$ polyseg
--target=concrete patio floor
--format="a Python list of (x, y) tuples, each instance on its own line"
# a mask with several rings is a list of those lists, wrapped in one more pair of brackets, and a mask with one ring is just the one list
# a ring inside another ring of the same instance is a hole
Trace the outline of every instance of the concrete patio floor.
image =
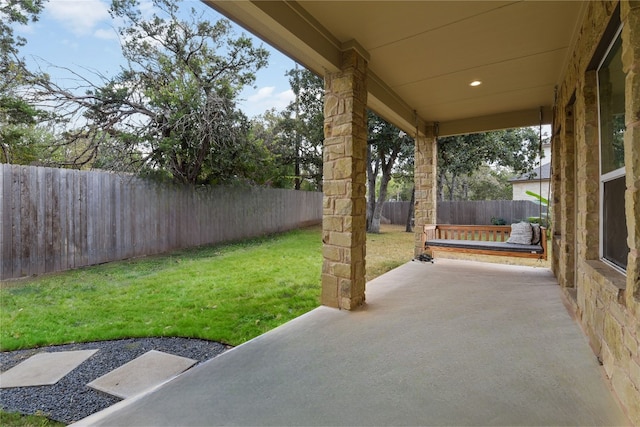
[(368, 283), (366, 307), (353, 313), (321, 307), (191, 370), (148, 394), (127, 400), (83, 420), (76, 425), (164, 426), (247, 425), (554, 425), (629, 425), (603, 377), (603, 372), (580, 329), (563, 306), (557, 282), (548, 269), (440, 259), (434, 264), (410, 262)]

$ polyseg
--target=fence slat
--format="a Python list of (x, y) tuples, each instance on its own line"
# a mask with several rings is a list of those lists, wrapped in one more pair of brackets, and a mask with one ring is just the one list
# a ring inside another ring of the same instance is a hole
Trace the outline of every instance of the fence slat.
[(37, 259), (34, 274), (41, 274), (48, 270), (53, 270), (53, 258), (50, 253), (50, 243), (53, 239), (53, 230), (51, 222), (51, 212), (49, 206), (52, 202), (52, 171), (48, 168), (38, 168), (35, 172), (34, 178), (36, 183), (35, 207), (37, 216), (36, 219), (36, 231), (37, 235), (36, 239), (37, 250), (36, 255)]

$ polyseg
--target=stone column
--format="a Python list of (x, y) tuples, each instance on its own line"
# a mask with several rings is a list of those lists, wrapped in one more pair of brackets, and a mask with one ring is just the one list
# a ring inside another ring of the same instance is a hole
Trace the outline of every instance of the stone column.
[(597, 92), (597, 78), (596, 71), (587, 71), (582, 82), (578, 84), (577, 99), (574, 109), (576, 120), (575, 127), (583, 131), (576, 135), (576, 179), (577, 183), (576, 190), (578, 195), (577, 202), (577, 228), (578, 232), (576, 237), (578, 264), (582, 261), (599, 259), (599, 130)]
[[(563, 193), (561, 192), (563, 171), (561, 164), (562, 162), (562, 148), (565, 144), (564, 131), (565, 133), (564, 125), (553, 131), (551, 143), (552, 144), (551, 163), (552, 168), (551, 175), (551, 191), (552, 195), (551, 204), (551, 225), (554, 238), (564, 234), (561, 211), (563, 207)], [(563, 118), (559, 112), (555, 121), (563, 123)], [(552, 125), (556, 128), (557, 122)]]
[(325, 76), (323, 175), (323, 234), (322, 305), (349, 310), (364, 304), (365, 299), (366, 202), (366, 166), (367, 122), (366, 106), (367, 98), (366, 81), (367, 61), (354, 50), (343, 51), (341, 71)]
[(625, 206), (628, 236), (627, 241), (630, 251), (628, 256), (627, 273), (627, 307), (632, 311), (636, 321), (640, 321), (640, 2), (626, 1), (621, 3), (621, 19), (623, 23), (622, 38), (622, 54), (623, 70), (626, 74), (625, 91), (626, 106), (625, 111), (625, 118), (626, 130), (624, 136), (626, 183)]
[(421, 240), (423, 226), (427, 224), (436, 224), (437, 220), (436, 210), (437, 206), (437, 143), (432, 127), (429, 127), (426, 134), (419, 131), (415, 137), (415, 158), (414, 169), (415, 203), (414, 215), (415, 221), (415, 246), (414, 251), (415, 257), (423, 252)]
[(564, 194), (561, 192), (562, 176), (562, 169), (560, 164), (562, 160), (561, 148), (565, 142), (563, 136), (564, 128), (559, 124), (563, 122), (562, 112), (558, 112), (553, 123), (553, 133), (551, 141), (552, 154), (551, 169), (551, 195), (550, 204), (548, 208), (548, 215), (551, 215), (550, 219), (551, 231), (551, 239), (547, 244), (552, 246), (551, 268), (560, 284), (562, 284), (564, 275), (561, 266), (559, 254), (563, 232), (563, 223), (561, 214), (563, 205)]
[(575, 159), (574, 122), (573, 106), (568, 106), (565, 111), (564, 124), (562, 131), (562, 145), (560, 148), (560, 156), (558, 157), (560, 165), (560, 191), (563, 202), (560, 206), (559, 218), (561, 222), (557, 225), (561, 231), (561, 242), (558, 248), (558, 252), (557, 256), (559, 260), (562, 279), (560, 285), (564, 287), (574, 287), (575, 261)]

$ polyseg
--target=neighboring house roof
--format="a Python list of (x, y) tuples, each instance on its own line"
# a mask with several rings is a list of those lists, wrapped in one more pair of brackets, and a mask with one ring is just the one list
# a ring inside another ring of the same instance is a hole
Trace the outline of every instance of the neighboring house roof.
[(509, 182), (515, 182), (536, 181), (540, 179), (545, 180), (549, 180), (551, 175), (551, 163), (546, 163), (538, 167), (537, 167), (531, 171), (519, 176), (509, 179)]

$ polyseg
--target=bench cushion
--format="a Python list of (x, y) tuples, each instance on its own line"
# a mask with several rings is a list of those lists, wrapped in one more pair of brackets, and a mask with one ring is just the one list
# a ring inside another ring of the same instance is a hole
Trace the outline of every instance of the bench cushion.
[(513, 252), (534, 253), (543, 253), (543, 249), (541, 245), (516, 244), (504, 242), (465, 240), (441, 239), (426, 241), (425, 245), (428, 247), (442, 247), (468, 249), (473, 249), (495, 251)]

